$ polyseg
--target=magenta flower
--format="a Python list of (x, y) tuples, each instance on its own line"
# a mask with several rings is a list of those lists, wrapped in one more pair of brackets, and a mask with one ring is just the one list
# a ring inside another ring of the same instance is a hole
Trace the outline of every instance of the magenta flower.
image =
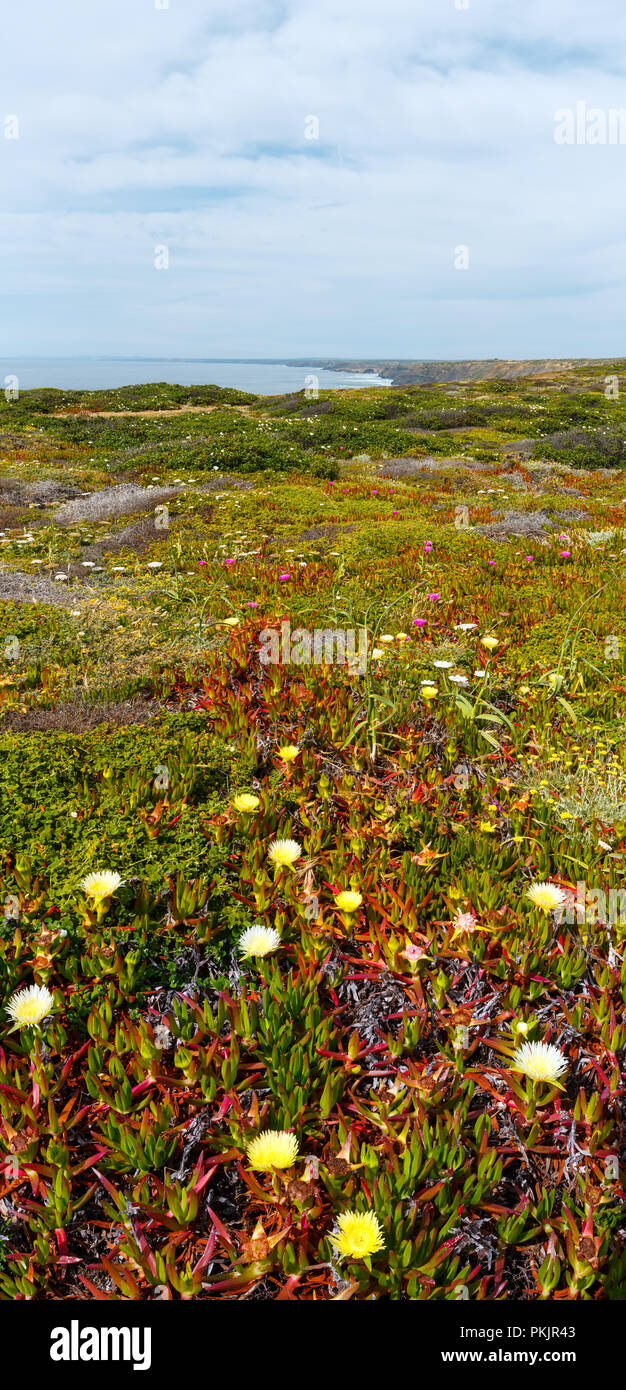
[(441, 597), (439, 592), (428, 593), (427, 598), (431, 601), (436, 601)]
[(485, 563), (490, 566), (495, 566), (495, 561), (493, 560), (489, 560)]
[(199, 566), (206, 565), (207, 561), (205, 559), (201, 559), (197, 562)]
[(396, 516), (400, 513), (396, 510), (395, 510), (390, 513), (394, 516)]
[(255, 601), (247, 601), (245, 605), (251, 607), (256, 608), (259, 604)]
[(279, 582), (283, 582), (289, 580), (291, 575), (287, 572), (278, 576)]
[(235, 558), (228, 558), (224, 560), (225, 565), (233, 565), (235, 562)]
[(568, 550), (562, 550), (559, 552), (561, 557), (569, 557), (572, 553)]
[(426, 620), (422, 618), (414, 618), (413, 621), (413, 625), (420, 627), (426, 625)]
[(525, 558), (527, 562), (533, 562), (534, 560), (534, 556), (530, 554), (525, 557)]

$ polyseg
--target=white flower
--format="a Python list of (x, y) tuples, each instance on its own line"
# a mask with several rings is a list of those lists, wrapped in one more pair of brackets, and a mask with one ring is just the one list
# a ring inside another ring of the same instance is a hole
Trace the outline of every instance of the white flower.
[(455, 630), (459, 630), (465, 632), (472, 630), (477, 628), (477, 624), (473, 622), (468, 622), (455, 625)]
[(268, 851), (268, 859), (276, 866), (291, 866), (302, 855), (302, 848), (299, 843), (291, 839), (276, 839), (270, 845)]
[(12, 996), (7, 1005), (7, 1012), (13, 1021), (14, 1027), (11, 1031), (19, 1027), (38, 1024), (53, 1010), (53, 996), (45, 986), (33, 985), (18, 991)]
[(449, 677), (450, 681), (456, 684), (463, 686), (467, 686), (469, 683), (468, 679), (465, 675), (461, 674), (454, 674)]
[(564, 1054), (558, 1047), (541, 1042), (526, 1042), (518, 1048), (514, 1054), (512, 1063), (513, 1069), (520, 1071), (533, 1080), (551, 1083), (558, 1083), (559, 1078), (567, 1068), (567, 1060)]
[(238, 949), (243, 955), (262, 958), (279, 948), (281, 942), (281, 936), (277, 930), (258, 925), (254, 925), (244, 930), (238, 941)]
[(432, 663), (435, 668), (445, 670), (451, 669), (454, 663), (449, 661), (443, 660), (436, 660)]
[(118, 873), (110, 871), (101, 871), (89, 874), (80, 881), (80, 886), (88, 898), (95, 902), (110, 898), (115, 891), (122, 885), (123, 881)]
[(543, 883), (535, 880), (526, 891), (525, 896), (539, 909), (547, 913), (563, 906), (567, 898), (566, 893), (558, 886), (549, 882)]

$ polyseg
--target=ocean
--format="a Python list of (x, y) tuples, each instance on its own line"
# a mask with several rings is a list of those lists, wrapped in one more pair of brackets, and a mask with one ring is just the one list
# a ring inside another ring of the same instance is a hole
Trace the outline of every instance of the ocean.
[(0, 389), (16, 383), (6, 381), (7, 377), (17, 377), (19, 390), (49, 387), (71, 390), (109, 389), (123, 386), (161, 382), (183, 385), (200, 385), (213, 384), (263, 395), (275, 395), (302, 390), (307, 385), (315, 385), (306, 379), (315, 375), (320, 389), (350, 389), (390, 385), (389, 381), (372, 373), (365, 374), (326, 370), (313, 367), (296, 367), (276, 362), (229, 361), (200, 359), (122, 358), (86, 358), (0, 359)]

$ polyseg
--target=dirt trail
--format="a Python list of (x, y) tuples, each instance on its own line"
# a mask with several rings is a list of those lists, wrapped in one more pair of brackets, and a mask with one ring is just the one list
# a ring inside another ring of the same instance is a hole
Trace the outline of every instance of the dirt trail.
[(215, 410), (227, 408), (245, 414), (251, 414), (251, 407), (244, 405), (234, 405), (225, 403), (203, 406), (183, 406), (159, 410), (155, 409), (115, 411), (99, 411), (78, 409), (66, 411), (55, 411), (54, 415), (59, 418), (122, 418), (143, 417), (141, 418), (172, 416), (193, 413), (207, 414)]

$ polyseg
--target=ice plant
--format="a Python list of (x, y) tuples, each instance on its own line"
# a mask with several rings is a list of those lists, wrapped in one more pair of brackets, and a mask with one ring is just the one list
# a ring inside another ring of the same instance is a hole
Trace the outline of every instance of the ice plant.
[(469, 912), (458, 912), (453, 920), (452, 924), (454, 928), (454, 936), (479, 929), (477, 919), (470, 910)]
[(281, 937), (279, 931), (256, 924), (244, 930), (238, 941), (238, 949), (245, 956), (260, 958), (264, 957), (276, 950), (281, 945)]
[(117, 873), (112, 871), (100, 871), (88, 874), (80, 882), (80, 886), (85, 894), (93, 903), (97, 905), (110, 898), (123, 883), (121, 876)]
[(533, 1081), (559, 1085), (559, 1079), (567, 1069), (567, 1060), (564, 1054), (558, 1047), (542, 1042), (524, 1042), (514, 1053), (512, 1063), (513, 1070), (520, 1071)]
[(37, 1025), (53, 1011), (53, 996), (45, 986), (33, 985), (18, 991), (12, 995), (7, 1005), (6, 1010), (14, 1025), (10, 1031), (14, 1031), (19, 1027)]
[(490, 652), (494, 650), (499, 644), (499, 639), (492, 635), (486, 635), (481, 640), (482, 645)]
[(252, 1168), (261, 1171), (281, 1170), (292, 1167), (298, 1156), (298, 1140), (293, 1132), (277, 1130), (268, 1130), (261, 1133), (247, 1145), (247, 1156)]
[(335, 905), (339, 911), (351, 914), (357, 911), (363, 901), (362, 895), (357, 891), (345, 890), (334, 896)]
[(338, 1217), (336, 1228), (331, 1234), (331, 1240), (339, 1254), (347, 1258), (364, 1259), (382, 1250), (385, 1244), (382, 1229), (378, 1220), (373, 1212), (344, 1212)]
[(433, 684), (427, 683), (421, 686), (421, 693), (422, 697), (427, 703), (435, 699), (438, 693), (438, 688)]
[(268, 851), (268, 857), (271, 863), (276, 867), (291, 867), (302, 854), (302, 847), (298, 842), (292, 839), (275, 839), (270, 845)]
[(296, 745), (286, 744), (280, 747), (278, 751), (278, 756), (282, 762), (288, 764), (294, 761), (299, 756), (300, 750)]
[(548, 913), (564, 905), (567, 898), (566, 893), (556, 885), (549, 882), (534, 881), (526, 891), (525, 896), (537, 907), (542, 911)]
[(233, 798), (233, 806), (239, 813), (250, 814), (257, 810), (260, 805), (260, 798), (255, 795), (248, 793), (241, 793)]

